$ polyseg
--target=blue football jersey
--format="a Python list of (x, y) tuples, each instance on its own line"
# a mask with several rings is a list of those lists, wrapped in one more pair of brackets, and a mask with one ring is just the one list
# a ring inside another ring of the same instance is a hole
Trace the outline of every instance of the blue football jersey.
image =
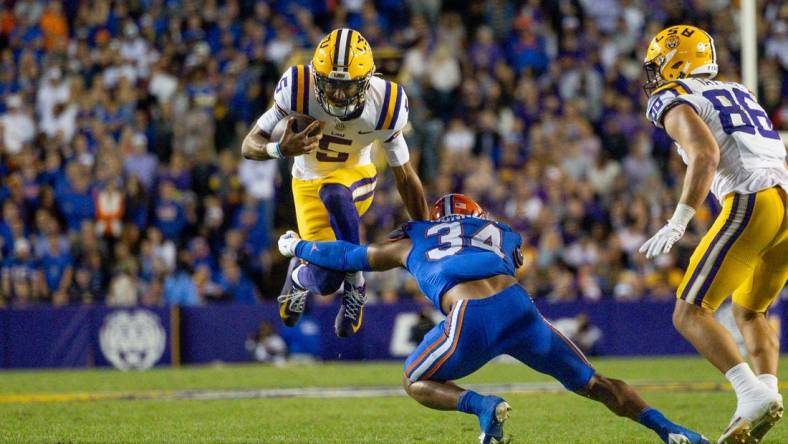
[(402, 233), (412, 240), (412, 248), (406, 262), (406, 267), (416, 279), (423, 293), (441, 310), (441, 295), (459, 283), (487, 278), (498, 275), (509, 275), (514, 276), (516, 268), (513, 256), (522, 244), (522, 238), (507, 225), (497, 222), (469, 216), (449, 216), (437, 221), (414, 221), (406, 223), (402, 228)]

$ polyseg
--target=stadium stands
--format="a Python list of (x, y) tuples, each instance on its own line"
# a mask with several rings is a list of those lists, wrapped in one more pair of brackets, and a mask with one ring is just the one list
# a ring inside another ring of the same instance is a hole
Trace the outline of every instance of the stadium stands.
[[(295, 226), (286, 163), (241, 161), (240, 142), (248, 127), (267, 108), (278, 76), (301, 50), (309, 53), (324, 32), (342, 24), (360, 30), (383, 57), (379, 71), (395, 75), (409, 93), (411, 124), (406, 135), (430, 198), (453, 190), (474, 196), (497, 217), (518, 229), (528, 240), (523, 282), (532, 294), (553, 301), (616, 299), (670, 300), (692, 248), (719, 205), (711, 199), (673, 253), (650, 264), (635, 250), (669, 218), (684, 168), (664, 134), (645, 120), (640, 58), (648, 38), (665, 25), (689, 22), (709, 30), (717, 39), (722, 78), (738, 79), (738, 38), (735, 11), (727, 1), (683, 2), (670, 0), (468, 1), (321, 1), (317, 0), (241, 1), (142, 0), (137, 2), (99, 0), (93, 2), (18, 0), (0, 4), (0, 306), (22, 307), (36, 304), (193, 305), (223, 302), (250, 303), (278, 295), (286, 263), (272, 248), (272, 235)], [(759, 3), (760, 100), (778, 128), (788, 130), (788, 3), (771, 0)], [(402, 222), (404, 212), (389, 174), (382, 173), (373, 207), (364, 220), (368, 240), (378, 239)], [(370, 275), (368, 291), (384, 302), (406, 297), (418, 291), (404, 276), (395, 272)]]

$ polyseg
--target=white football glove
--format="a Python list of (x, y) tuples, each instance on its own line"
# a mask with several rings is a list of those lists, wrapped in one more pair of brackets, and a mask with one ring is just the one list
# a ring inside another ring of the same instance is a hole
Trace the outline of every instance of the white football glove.
[(668, 253), (672, 247), (684, 234), (685, 228), (669, 221), (666, 225), (661, 228), (656, 234), (645, 242), (639, 249), (639, 253), (645, 253), (647, 259), (651, 259), (662, 254)]
[(291, 257), (295, 256), (295, 251), (298, 244), (301, 240), (297, 232), (290, 230), (285, 233), (286, 234), (281, 235), (278, 241), (278, 247), (281, 254), (286, 257)]
[(669, 252), (673, 246), (683, 235), (687, 225), (695, 213), (695, 209), (683, 203), (679, 203), (671, 219), (652, 237), (645, 242), (639, 249), (639, 253), (645, 253), (647, 259), (651, 259), (658, 256)]

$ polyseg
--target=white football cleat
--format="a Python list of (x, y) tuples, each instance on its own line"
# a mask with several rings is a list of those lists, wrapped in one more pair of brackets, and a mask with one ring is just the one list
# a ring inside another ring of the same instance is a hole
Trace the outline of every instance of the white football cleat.
[(758, 420), (752, 422), (750, 434), (752, 439), (757, 443), (761, 442), (763, 438), (781, 419), (783, 415), (784, 409), (781, 395), (779, 401), (771, 403), (765, 414)]
[(765, 400), (754, 408), (748, 412), (739, 414), (738, 410), (731, 422), (718, 440), (718, 444), (754, 444), (759, 443), (770, 429), (779, 422), (783, 415), (783, 409), (782, 397), (778, 394), (776, 398)]

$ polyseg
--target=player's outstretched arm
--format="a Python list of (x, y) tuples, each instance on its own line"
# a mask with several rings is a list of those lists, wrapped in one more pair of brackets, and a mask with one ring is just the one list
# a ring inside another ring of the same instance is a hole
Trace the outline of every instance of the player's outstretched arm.
[(278, 244), (280, 252), (287, 257), (295, 256), (322, 267), (343, 272), (368, 271), (383, 271), (403, 266), (411, 247), (409, 238), (383, 244), (358, 245), (343, 241), (319, 242), (302, 241), (296, 232), (289, 231), (279, 238)]
[(644, 254), (650, 259), (659, 255), (669, 252), (672, 247), (683, 235), (688, 224), (707, 196), (719, 161), (719, 148), (710, 130), (706, 124), (690, 105), (680, 104), (666, 112), (663, 122), (664, 127), (670, 136), (681, 146), (688, 156), (688, 165), (684, 181), (680, 200), (673, 215), (666, 225), (640, 247), (639, 251)]
[(406, 162), (404, 165), (392, 167), (398, 191), (405, 205), (412, 220), (429, 220), (429, 210), (421, 181), (410, 162)]

